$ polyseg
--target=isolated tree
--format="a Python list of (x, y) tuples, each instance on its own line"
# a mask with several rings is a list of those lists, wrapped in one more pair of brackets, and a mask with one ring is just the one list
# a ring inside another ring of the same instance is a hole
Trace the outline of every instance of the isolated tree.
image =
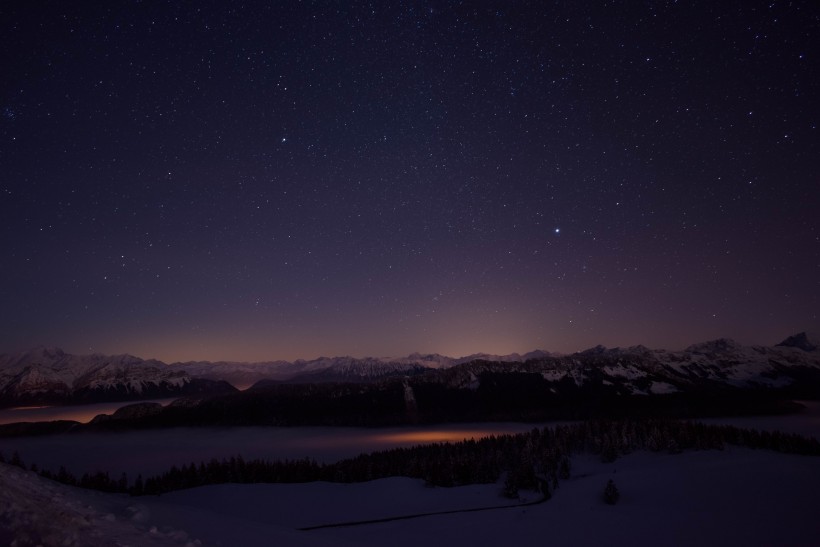
[(565, 457), (561, 459), (559, 466), (558, 477), (563, 480), (569, 479), (571, 474), (571, 466), (570, 461), (568, 457)]
[(131, 489), (131, 495), (136, 496), (142, 495), (144, 492), (144, 486), (143, 479), (141, 474), (139, 474), (136, 479), (134, 484)]
[(602, 443), (601, 456), (601, 461), (604, 463), (610, 463), (615, 461), (618, 457), (618, 453), (617, 448), (614, 442), (607, 436)]
[(545, 478), (541, 477), (537, 477), (538, 489), (542, 494), (545, 500), (551, 500), (552, 494), (549, 481)]
[(117, 483), (117, 491), (120, 492), (127, 492), (128, 488), (128, 484), (127, 473), (123, 472), (118, 482)]
[(604, 490), (603, 495), (604, 502), (610, 505), (614, 505), (618, 502), (620, 495), (618, 490), (613, 480), (611, 478), (607, 484)]
[(26, 468), (25, 464), (17, 451), (14, 451), (11, 458), (9, 462), (10, 465), (13, 465), (24, 469)]
[(75, 477), (69, 472), (68, 472), (64, 466), (60, 466), (56, 478), (57, 481), (63, 483), (63, 484), (76, 485), (77, 481)]
[(502, 491), (502, 495), (507, 498), (512, 499), (516, 499), (519, 497), (518, 488), (518, 483), (514, 474), (509, 470), (505, 478), (504, 485)]

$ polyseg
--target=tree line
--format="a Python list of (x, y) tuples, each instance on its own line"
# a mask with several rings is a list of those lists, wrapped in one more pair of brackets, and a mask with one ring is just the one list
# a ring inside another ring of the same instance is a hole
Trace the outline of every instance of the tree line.
[(503, 495), (515, 498), (519, 490), (535, 490), (548, 497), (561, 481), (571, 477), (571, 456), (581, 453), (594, 453), (607, 463), (637, 450), (676, 453), (686, 450), (721, 450), (727, 445), (770, 450), (786, 453), (820, 456), (820, 443), (817, 439), (774, 431), (770, 432), (685, 421), (649, 419), (641, 420), (595, 421), (533, 429), (526, 433), (496, 436), (451, 443), (440, 443), (379, 451), (328, 464), (320, 464), (310, 459), (270, 461), (259, 459), (246, 460), (240, 456), (172, 467), (166, 472), (146, 478), (138, 475), (132, 482), (126, 474), (112, 476), (103, 471), (75, 476), (63, 467), (56, 472), (26, 465), (16, 452), (8, 459), (0, 452), (0, 461), (38, 472), (41, 476), (66, 484), (108, 492), (128, 493), (132, 495), (155, 495), (177, 490), (222, 483), (296, 483), (318, 481), (349, 483), (398, 476), (422, 479), (431, 486), (456, 486), (481, 483), (493, 483), (504, 477)]

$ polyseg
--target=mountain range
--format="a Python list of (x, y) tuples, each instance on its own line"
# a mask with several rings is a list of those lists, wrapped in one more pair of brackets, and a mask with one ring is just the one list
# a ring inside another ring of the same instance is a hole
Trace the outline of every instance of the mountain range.
[(0, 406), (89, 403), (107, 401), (121, 401), (178, 396), (215, 394), (236, 391), (234, 387), (225, 381), (197, 378), (180, 369), (171, 367), (159, 361), (142, 359), (131, 355), (76, 355), (68, 354), (57, 348), (41, 348), (19, 353), (0, 355)]
[(341, 383), (372, 383), (394, 378), (420, 377), (420, 381), (435, 382), (459, 389), (477, 389), (485, 375), (512, 372), (534, 374), (557, 386), (570, 382), (576, 386), (597, 383), (622, 394), (642, 395), (674, 393), (708, 385), (748, 388), (778, 389), (820, 380), (820, 344), (815, 337), (800, 332), (773, 346), (744, 346), (725, 338), (692, 345), (681, 351), (654, 350), (641, 346), (625, 348), (607, 348), (600, 346), (569, 355), (554, 354), (541, 350), (523, 354), (498, 355), (478, 354), (457, 358), (433, 354), (413, 354), (400, 358), (363, 358), (343, 357), (251, 363), (233, 362), (191, 362), (167, 364), (157, 360), (145, 360), (129, 355), (72, 355), (55, 348), (39, 348), (21, 353), (0, 355), (0, 407), (39, 404), (63, 404), (182, 396), (226, 394), (251, 386), (260, 389), (270, 384)]
[(252, 362), (254, 363), (222, 361), (216, 362), (202, 361), (178, 362), (168, 365), (173, 369), (182, 371), (194, 377), (226, 381), (243, 390), (261, 380), (272, 381), (282, 381), (294, 383), (340, 381), (357, 383), (362, 382), (369, 382), (389, 377), (419, 374), (430, 369), (443, 369), (478, 360), (498, 362), (516, 362), (559, 355), (537, 350), (525, 354), (493, 355), (482, 353), (456, 358), (435, 354), (414, 353), (404, 357), (372, 357), (356, 358), (348, 356), (336, 357), (321, 357), (311, 360)]

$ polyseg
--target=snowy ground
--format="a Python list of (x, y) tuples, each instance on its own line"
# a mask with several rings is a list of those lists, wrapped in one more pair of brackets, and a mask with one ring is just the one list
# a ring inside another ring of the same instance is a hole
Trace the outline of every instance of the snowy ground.
[[(574, 462), (573, 479), (564, 482), (551, 500), (544, 504), (523, 508), (432, 517), (416, 521), (397, 521), (389, 523), (310, 532), (376, 546), (379, 538), (389, 537), (392, 546), (438, 545), (540, 545), (548, 542), (554, 545), (817, 545), (820, 523), (816, 517), (816, 490), (820, 485), (820, 466), (815, 458), (782, 455), (744, 449), (734, 449), (726, 452), (695, 452), (676, 455), (637, 453), (610, 464), (602, 464), (591, 458), (577, 458)], [(621, 493), (621, 502), (614, 506), (605, 505), (599, 498), (609, 478), (614, 479)]]
[[(50, 546), (70, 540), (66, 545), (292, 545), (427, 546), (478, 545), (670, 545), (816, 545), (820, 532), (820, 521), (816, 517), (820, 472), (818, 459), (731, 447), (724, 451), (689, 452), (675, 455), (638, 452), (606, 465), (587, 455), (573, 459), (573, 478), (562, 483), (552, 499), (541, 505), (427, 517), (356, 526), (298, 532), (299, 527), (349, 520), (357, 520), (505, 503), (496, 484), (455, 488), (426, 488), (422, 482), (399, 477), (352, 485), (317, 483), (298, 485), (216, 485), (158, 496), (134, 498), (84, 491), (58, 485), (8, 466), (0, 466), (0, 521), (6, 526), (0, 540), (25, 539), (24, 532)], [(619, 504), (610, 507), (601, 501), (601, 492), (608, 479), (614, 479), (622, 495)]]
[(70, 487), (43, 479), (37, 475), (5, 464), (0, 464), (0, 542), (4, 545), (56, 545), (86, 547), (121, 545), (183, 545), (187, 543), (185, 533), (175, 530), (161, 533), (155, 528), (143, 525), (138, 509), (129, 509), (127, 497), (97, 493)]
[[(541, 505), (428, 517), (357, 526), (304, 531), (297, 528), (353, 520), (361, 520), (504, 504), (498, 484), (445, 489), (425, 487), (422, 482), (400, 477), (352, 485), (321, 483), (294, 485), (216, 485), (151, 497), (134, 498), (81, 490), (60, 485), (12, 467), (0, 465), (0, 546), (17, 539), (18, 545), (271, 545), (450, 546), (454, 544), (585, 545), (817, 545), (820, 532), (817, 497), (820, 490), (820, 459), (730, 447), (723, 451), (686, 452), (678, 455), (635, 453), (606, 465), (587, 455), (573, 459), (573, 478), (562, 483), (552, 499)], [(18, 448), (25, 460), (54, 469), (73, 462), (72, 471), (108, 470), (115, 477), (124, 464), (165, 470), (168, 465), (242, 453), (245, 457), (313, 457), (323, 462), (379, 448), (477, 436), (489, 429), (496, 433), (526, 431), (534, 426), (525, 424), (464, 424), (419, 428), (363, 429), (331, 428), (262, 428), (175, 430), (92, 436), (62, 436), (0, 440), (0, 450), (9, 455)], [(800, 433), (820, 438), (820, 403), (808, 403), (809, 411), (801, 415), (718, 419), (706, 422)], [(606, 506), (599, 498), (609, 478), (614, 479), (622, 495), (618, 506)]]

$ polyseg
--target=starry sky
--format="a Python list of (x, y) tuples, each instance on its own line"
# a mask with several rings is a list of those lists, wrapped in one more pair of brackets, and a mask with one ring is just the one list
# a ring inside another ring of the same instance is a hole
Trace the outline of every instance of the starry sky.
[(261, 360), (311, 358), (321, 355), (396, 356), (418, 351), (459, 356), (477, 352), (578, 351), (597, 344), (680, 349), (691, 343), (726, 336), (744, 343), (773, 344), (798, 331), (820, 331), (820, 63), (820, 5), (812, 1), (446, 2), (175, 1), (69, 2), (3, 1), (0, 13), (0, 353), (47, 345), (78, 353), (127, 353), (166, 360)]

